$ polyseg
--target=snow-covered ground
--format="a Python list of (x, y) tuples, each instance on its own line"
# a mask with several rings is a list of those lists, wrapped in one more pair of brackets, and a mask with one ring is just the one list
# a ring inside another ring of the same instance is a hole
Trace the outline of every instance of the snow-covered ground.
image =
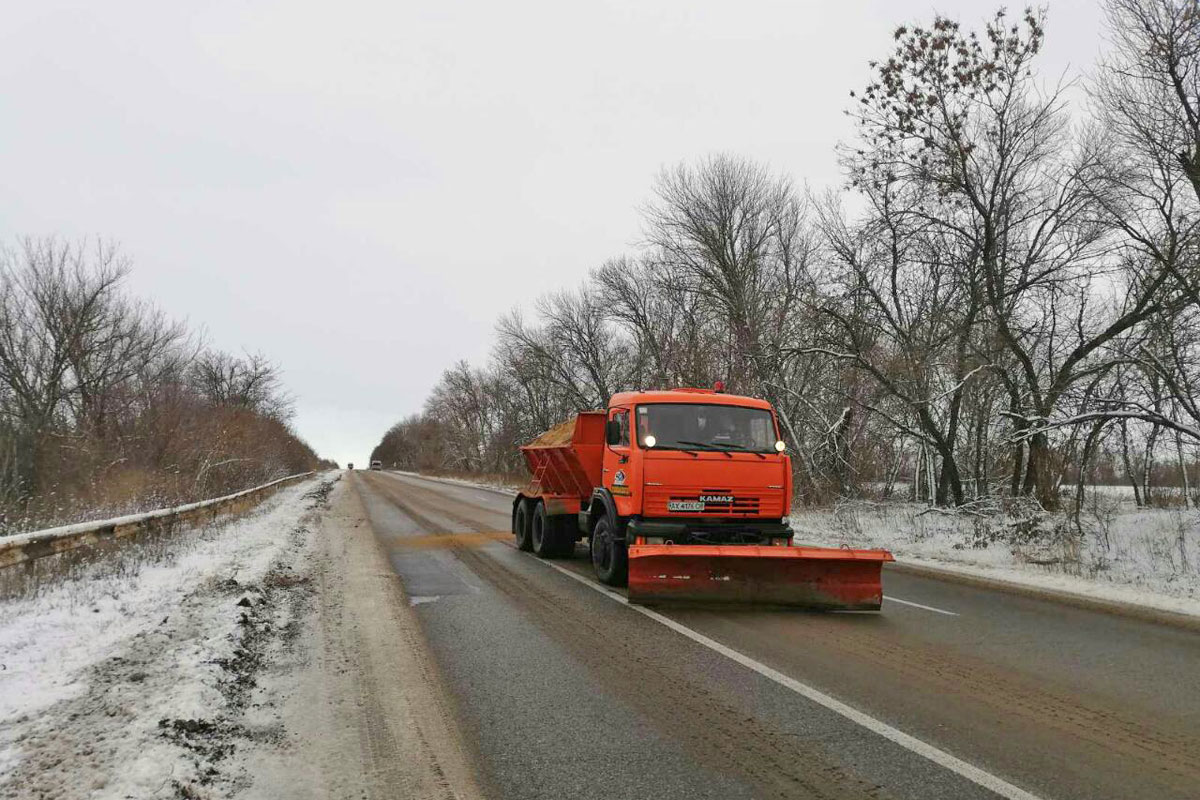
[(308, 546), (307, 525), (337, 476), (326, 475), (283, 489), (247, 516), (174, 535), (165, 546), (143, 548), (132, 543), (88, 569), (38, 589), (36, 596), (0, 603), (0, 797), (195, 797), (194, 787), (236, 778), (222, 774), (221, 761), (235, 748), (222, 728), (237, 725), (236, 707), (246, 705), (259, 659), (286, 626), (287, 594), (305, 588), (293, 571)]
[(978, 515), (931, 510), (923, 504), (854, 502), (841, 504), (834, 509), (800, 510), (791, 518), (799, 542), (824, 545), (891, 549), (898, 561), (952, 570), (978, 576), (1200, 616), (1200, 512), (1181, 509), (1136, 509), (1118, 499), (1112, 503), (1092, 502), (1077, 524), (1068, 514), (1042, 515), (1033, 525), (1028, 515)]

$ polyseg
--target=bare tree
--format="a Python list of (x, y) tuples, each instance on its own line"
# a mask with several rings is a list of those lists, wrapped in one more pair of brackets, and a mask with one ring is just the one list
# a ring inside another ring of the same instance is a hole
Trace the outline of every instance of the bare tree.
[(710, 341), (713, 325), (706, 325), (703, 300), (699, 294), (689, 292), (673, 275), (670, 265), (660, 261), (625, 257), (608, 261), (593, 274), (594, 292), (602, 301), (600, 308), (607, 318), (628, 332), (634, 349), (633, 384), (644, 386), (710, 385), (719, 376), (710, 373), (711, 359), (704, 356), (716, 347), (717, 341)]
[(36, 491), (37, 463), (46, 437), (69, 412), (68, 403), (80, 390), (78, 375), (72, 371), (72, 359), (92, 336), (103, 335), (106, 310), (111, 306), (126, 269), (111, 246), (67, 243), (56, 239), (25, 239), (18, 252), (4, 251), (0, 272), (0, 380), (4, 385), (5, 414), (17, 438), (18, 465), (16, 471), (26, 492)]
[(200, 354), (191, 367), (191, 382), (202, 398), (213, 404), (247, 409), (263, 415), (286, 421), (292, 414), (293, 402), (283, 389), (279, 368), (261, 353), (248, 353), (240, 357), (219, 351), (209, 350)]
[(238, 488), (315, 465), (315, 455), (285, 424), (291, 405), (281, 386), (277, 369), (261, 356), (234, 358), (210, 352), (195, 362), (195, 339), (151, 305), (128, 296), (122, 283), (130, 265), (114, 246), (97, 241), (69, 242), (48, 238), (28, 239), (0, 253), (0, 527), (9, 530), (67, 520), (88, 511), (118, 510), (144, 503), (169, 503)]
[(683, 164), (661, 173), (656, 184), (656, 201), (645, 209), (646, 237), (654, 258), (664, 264), (664, 280), (697, 297), (723, 323), (728, 364), (725, 379), (732, 388), (771, 395), (766, 378), (778, 374), (781, 334), (787, 331), (788, 313), (806, 288), (808, 261), (812, 246), (806, 224), (804, 205), (786, 178), (772, 176), (764, 167), (731, 156), (714, 156), (694, 166)]
[(956, 22), (938, 16), (931, 27), (898, 28), (898, 46), (861, 98), (858, 120), (865, 144), (856, 154), (854, 180), (861, 187), (899, 180), (924, 190), (926, 219), (960, 240), (959, 251), (969, 254), (978, 269), (969, 275), (983, 298), (987, 323), (1012, 356), (1016, 374), (1001, 375), (1010, 394), (1014, 423), (1027, 442), (1021, 490), (1052, 504), (1057, 480), (1051, 465), (1051, 445), (1045, 430), (1030, 421), (1050, 417), (1065, 403), (1074, 404), (1072, 392), (1115, 363), (1110, 346), (1162, 308), (1167, 277), (1141, 261), (1112, 253), (1108, 230), (1097, 218), (1094, 176), (1101, 170), (1096, 147), (1072, 148), (1060, 93), (1040, 94), (1034, 84), (1033, 62), (1043, 43), (1043, 16), (1027, 9), (1020, 24), (1009, 25), (1002, 10), (978, 33), (963, 33)]
[(972, 252), (961, 252), (961, 243), (911, 206), (920, 199), (904, 196), (905, 189), (887, 182), (864, 187), (871, 212), (859, 225), (850, 224), (835, 205), (827, 204), (823, 213), (823, 227), (834, 269), (831, 288), (819, 311), (833, 322), (827, 342), (802, 348), (800, 352), (827, 356), (855, 366), (875, 382), (890, 402), (887, 406), (862, 393), (848, 399), (886, 420), (894, 429), (935, 450), (941, 462), (934, 499), (939, 504), (964, 502), (963, 483), (956, 453), (968, 383), (993, 365), (977, 360), (974, 340), (983, 303), (969, 272), (975, 268)]

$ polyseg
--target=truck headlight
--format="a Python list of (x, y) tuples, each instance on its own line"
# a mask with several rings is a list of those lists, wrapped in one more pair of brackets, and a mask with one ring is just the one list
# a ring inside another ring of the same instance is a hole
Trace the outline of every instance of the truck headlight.
[(784, 452), (786, 448), (786, 444), (781, 439), (775, 443), (775, 450), (780, 453)]

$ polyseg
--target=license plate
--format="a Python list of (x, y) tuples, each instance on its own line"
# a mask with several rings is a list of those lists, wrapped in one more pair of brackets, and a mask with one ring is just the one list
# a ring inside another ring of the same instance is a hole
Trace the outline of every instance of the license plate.
[(705, 503), (698, 501), (669, 501), (667, 505), (668, 511), (693, 512), (697, 512), (704, 511), (705, 507)]

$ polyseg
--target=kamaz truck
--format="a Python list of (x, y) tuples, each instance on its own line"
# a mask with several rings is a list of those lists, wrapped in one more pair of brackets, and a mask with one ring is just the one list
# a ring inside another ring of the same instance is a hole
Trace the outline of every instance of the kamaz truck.
[(685, 388), (666, 391), (624, 392), (613, 396), (606, 411), (584, 411), (521, 448), (532, 480), (513, 502), (512, 528), (518, 548), (546, 558), (571, 556), (579, 540), (586, 540), (596, 578), (611, 586), (628, 585), (629, 600), (642, 603), (725, 603), (775, 605), (844, 610), (879, 610), (882, 599), (881, 564), (894, 559), (887, 551), (797, 546), (788, 520), (792, 501), (792, 468), (773, 408), (764, 400), (712, 390)]

